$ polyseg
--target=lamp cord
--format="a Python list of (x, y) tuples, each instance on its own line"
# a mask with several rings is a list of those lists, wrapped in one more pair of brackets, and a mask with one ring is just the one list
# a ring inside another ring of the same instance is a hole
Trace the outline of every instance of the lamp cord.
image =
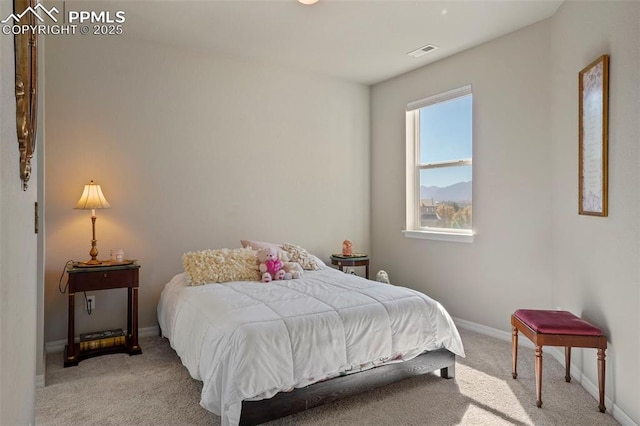
[[(68, 260), (65, 264), (63, 270), (59, 279), (58, 288), (60, 293), (63, 294), (67, 292), (69, 281), (67, 280), (64, 286), (64, 288), (62, 288), (62, 283), (64, 276), (67, 271), (68, 267), (74, 263), (74, 261), (72, 260)], [(83, 292), (84, 294), (86, 309), (88, 314), (91, 315), (92, 313), (92, 308), (90, 304), (89, 303), (86, 292)]]
[(75, 262), (72, 260), (68, 260), (65, 264), (62, 273), (60, 277), (58, 286), (59, 290), (59, 292), (63, 294), (66, 293), (68, 286), (68, 279), (63, 290), (61, 286), (63, 278), (69, 266)]
[(82, 292), (84, 293), (85, 303), (86, 308), (88, 315), (91, 315), (92, 313), (92, 308), (91, 304), (90, 304), (88, 299), (87, 294), (86, 292)]

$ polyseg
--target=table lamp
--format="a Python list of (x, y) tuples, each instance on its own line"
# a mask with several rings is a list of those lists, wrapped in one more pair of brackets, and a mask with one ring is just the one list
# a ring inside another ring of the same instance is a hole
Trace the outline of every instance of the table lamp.
[(85, 185), (81, 198), (73, 209), (91, 209), (92, 213), (91, 219), (92, 223), (92, 238), (90, 254), (91, 258), (89, 261), (81, 262), (82, 264), (89, 265), (99, 265), (103, 262), (97, 260), (98, 250), (96, 245), (95, 226), (96, 218), (95, 209), (107, 209), (111, 207), (102, 192), (100, 185), (96, 184), (91, 180), (89, 184)]

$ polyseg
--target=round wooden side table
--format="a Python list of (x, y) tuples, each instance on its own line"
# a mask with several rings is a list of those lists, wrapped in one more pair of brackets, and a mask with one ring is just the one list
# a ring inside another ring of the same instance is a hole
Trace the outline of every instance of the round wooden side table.
[(365, 266), (365, 277), (369, 280), (369, 266), (370, 260), (368, 255), (364, 254), (355, 254), (350, 256), (346, 256), (341, 254), (333, 254), (330, 256), (331, 264), (333, 265), (337, 265), (339, 270), (344, 272), (344, 267), (350, 267)]

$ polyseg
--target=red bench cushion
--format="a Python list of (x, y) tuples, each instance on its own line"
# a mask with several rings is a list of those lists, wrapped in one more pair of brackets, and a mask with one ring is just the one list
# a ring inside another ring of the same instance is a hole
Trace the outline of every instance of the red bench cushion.
[(602, 331), (596, 327), (567, 311), (545, 310), (539, 310), (519, 309), (514, 312), (515, 316), (537, 333), (546, 334), (572, 335), (589, 336), (598, 336), (602, 335)]

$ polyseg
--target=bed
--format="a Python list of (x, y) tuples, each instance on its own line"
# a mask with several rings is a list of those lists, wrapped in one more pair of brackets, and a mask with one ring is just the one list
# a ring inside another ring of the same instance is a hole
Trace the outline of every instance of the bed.
[(191, 286), (187, 272), (177, 274), (163, 289), (158, 306), (158, 319), (162, 335), (167, 338), (192, 377), (203, 382), (200, 405), (221, 417), (221, 425), (254, 424), (286, 415), (345, 396), (411, 376), (441, 370), (442, 377), (452, 376), (456, 355), (465, 356), (462, 341), (450, 316), (438, 302), (421, 293), (407, 288), (375, 282), (328, 267), (318, 259), (319, 270), (305, 271), (302, 278), (264, 283), (257, 281), (234, 281), (217, 284)]

